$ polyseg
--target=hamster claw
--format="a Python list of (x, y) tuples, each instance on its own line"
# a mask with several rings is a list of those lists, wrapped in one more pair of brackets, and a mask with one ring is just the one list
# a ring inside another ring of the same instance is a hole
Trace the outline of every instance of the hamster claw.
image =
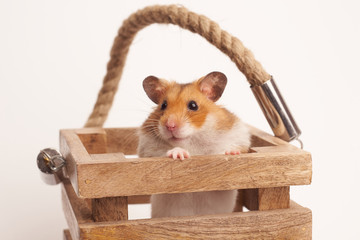
[(225, 155), (240, 155), (241, 153), (241, 151), (239, 150), (230, 150), (232, 151), (227, 151), (226, 150)]
[(190, 156), (189, 152), (186, 150), (179, 147), (176, 147), (168, 151), (166, 155), (169, 157), (171, 157), (175, 160), (177, 159), (184, 160), (185, 158), (189, 158)]

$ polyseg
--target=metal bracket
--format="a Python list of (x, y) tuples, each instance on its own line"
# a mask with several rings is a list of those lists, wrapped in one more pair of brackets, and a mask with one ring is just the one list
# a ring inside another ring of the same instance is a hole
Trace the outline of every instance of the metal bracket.
[(55, 150), (50, 148), (46, 148), (46, 149), (41, 150), (37, 157), (37, 165), (39, 169), (41, 172), (42, 179), (47, 183), (51, 185), (57, 184), (63, 180), (64, 176), (64, 175), (63, 171), (59, 171), (66, 165), (66, 161), (65, 160), (59, 152)]
[(288, 142), (297, 139), (301, 144), (301, 149), (303, 146), (302, 142), (298, 139), (301, 134), (301, 131), (297, 125), (292, 115), (273, 78), (272, 78), (259, 86), (251, 86), (252, 91), (256, 98), (271, 128), (275, 135), (276, 136)]

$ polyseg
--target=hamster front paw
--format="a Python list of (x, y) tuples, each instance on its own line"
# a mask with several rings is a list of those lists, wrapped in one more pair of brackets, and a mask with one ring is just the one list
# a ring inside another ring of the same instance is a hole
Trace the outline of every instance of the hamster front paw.
[(190, 156), (190, 155), (188, 151), (179, 147), (176, 147), (168, 151), (166, 155), (169, 157), (172, 157), (174, 160), (180, 158), (182, 160), (186, 159), (184, 158), (189, 158)]

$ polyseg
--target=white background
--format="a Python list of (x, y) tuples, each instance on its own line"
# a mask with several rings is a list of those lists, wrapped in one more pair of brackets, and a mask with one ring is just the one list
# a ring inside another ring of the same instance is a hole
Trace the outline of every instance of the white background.
[[(103, 78), (110, 48), (118, 28), (124, 19), (139, 8), (156, 3), (179, 3), (191, 10), (205, 15), (219, 23), (221, 27), (236, 36), (250, 49), (268, 72), (274, 76), (303, 132), (302, 138), (306, 150), (313, 154), (313, 181), (311, 186), (291, 187), (291, 197), (301, 205), (311, 208), (313, 213), (313, 239), (359, 239), (360, 233), (359, 222), (360, 205), (359, 190), (360, 177), (359, 140), (359, 105), (360, 6), (358, 1), (168, 1), (80, 1), (0, 0), (0, 149), (1, 153), (0, 182), (0, 225), (1, 239), (62, 239), (62, 230), (67, 228), (62, 211), (59, 186), (49, 186), (41, 181), (35, 159), (40, 149), (47, 147), (58, 147), (58, 130), (65, 128), (81, 128), (91, 111)], [(220, 102), (250, 124), (269, 132), (269, 128), (243, 76), (228, 58), (200, 37), (174, 26), (157, 26), (153, 25), (140, 32), (131, 47), (118, 93), (105, 127), (139, 126), (153, 105), (143, 92), (141, 83), (146, 76), (153, 75), (187, 83), (214, 70), (223, 71), (229, 78), (228, 86)]]

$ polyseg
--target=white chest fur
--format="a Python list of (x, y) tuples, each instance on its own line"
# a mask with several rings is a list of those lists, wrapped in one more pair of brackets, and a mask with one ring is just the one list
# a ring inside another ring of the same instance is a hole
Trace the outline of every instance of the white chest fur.
[[(164, 217), (185, 216), (211, 214), (224, 213), (228, 213), (232, 212), (235, 206), (237, 194), (237, 190), (231, 190), (229, 191), (218, 191), (191, 193), (167, 194), (160, 194), (151, 196), (152, 213), (152, 217)], [(200, 130), (199, 130), (187, 141), (179, 143), (178, 147), (184, 148), (190, 152), (190, 155), (200, 155), (223, 154), (227, 151), (234, 149), (239, 146), (250, 146), (250, 139), (248, 129), (239, 119), (230, 130), (214, 130), (215, 120), (212, 116), (208, 116), (207, 120)], [(175, 146), (165, 142), (157, 142), (145, 136), (140, 136), (139, 151), (139, 155), (148, 156), (165, 156), (166, 152)]]

